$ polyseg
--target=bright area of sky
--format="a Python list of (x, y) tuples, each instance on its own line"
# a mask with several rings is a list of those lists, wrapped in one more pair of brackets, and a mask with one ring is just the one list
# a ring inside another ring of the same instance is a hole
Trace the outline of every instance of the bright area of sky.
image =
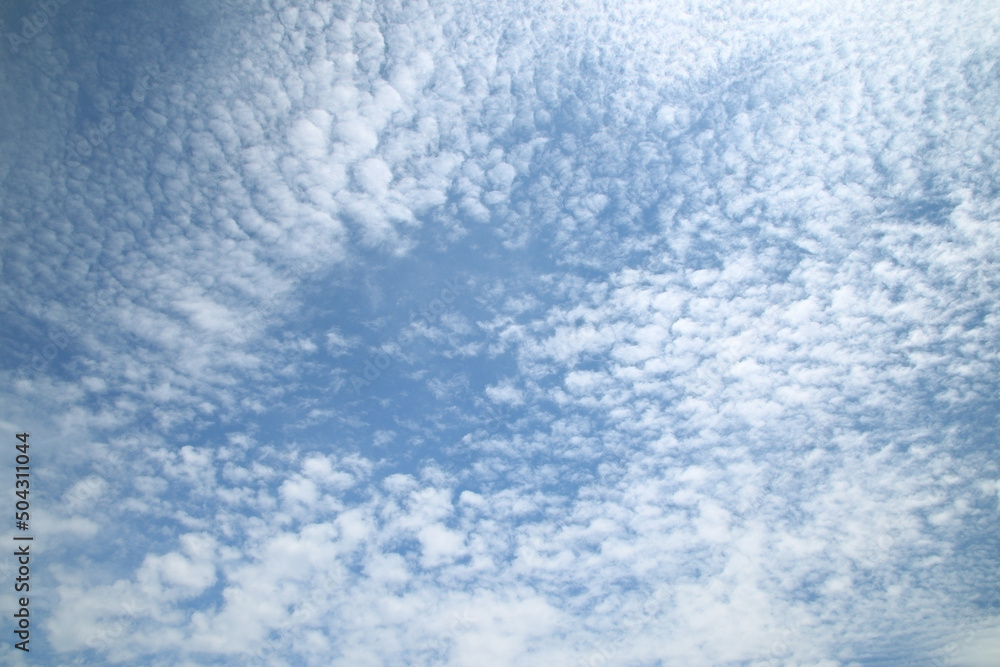
[(0, 500), (2, 553), (14, 542), (14, 433), (31, 432), (32, 654), (14, 649), (14, 557), (0, 562), (0, 663), (61, 665), (560, 666), (1000, 665), (1000, 356), (1000, 4), (984, 1), (849, 2), (378, 2), (21, 0), (3, 3), (0, 68)]

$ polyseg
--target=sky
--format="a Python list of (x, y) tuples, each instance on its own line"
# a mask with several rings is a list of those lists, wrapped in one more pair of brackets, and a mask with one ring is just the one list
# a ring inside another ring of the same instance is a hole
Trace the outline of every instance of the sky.
[[(986, 0), (692, 2), (236, 1), (8, 0), (0, 10), (0, 430), (0, 493), (14, 515), (15, 433), (31, 433), (31, 653), (15, 648), (15, 557), (0, 561), (2, 665), (292, 666), (998, 666), (1000, 656), (1000, 5)], [(0, 527), (8, 552), (18, 531), (11, 515)]]

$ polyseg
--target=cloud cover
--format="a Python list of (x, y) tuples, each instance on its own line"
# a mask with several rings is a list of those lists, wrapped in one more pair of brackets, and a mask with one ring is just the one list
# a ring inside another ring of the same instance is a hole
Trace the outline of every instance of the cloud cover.
[[(986, 3), (832, 4), (567, 4), (563, 6), (271, 2), (135, 6), (66, 5), (43, 32), (3, 54), (3, 183), (4, 424), (32, 431), (46, 497), (34, 522), (43, 546), (39, 652), (70, 664), (622, 664), (993, 664), (997, 639), (997, 391), (998, 11)], [(454, 303), (434, 306), (446, 282), (462, 283)], [(32, 8), (7, 8), (7, 31)]]

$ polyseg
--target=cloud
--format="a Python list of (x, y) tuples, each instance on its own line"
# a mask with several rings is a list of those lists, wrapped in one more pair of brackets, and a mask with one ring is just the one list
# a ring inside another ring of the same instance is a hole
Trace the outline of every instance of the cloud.
[[(110, 664), (660, 664), (988, 663), (994, 646), (998, 466), (992, 460), (997, 369), (996, 92), (996, 11), (973, 4), (960, 13), (941, 3), (871, 5), (699, 4), (548, 7), (412, 3), (404, 7), (279, 2), (259, 6), (141, 5), (95, 13), (66, 8), (46, 32), (3, 59), (12, 104), (0, 113), (3, 243), (4, 425), (32, 430), (32, 464), (63, 506), (36, 510), (37, 534), (51, 538), (40, 562), (42, 654), (53, 663), (87, 651)], [(363, 391), (346, 391), (374, 358), (381, 364)]]

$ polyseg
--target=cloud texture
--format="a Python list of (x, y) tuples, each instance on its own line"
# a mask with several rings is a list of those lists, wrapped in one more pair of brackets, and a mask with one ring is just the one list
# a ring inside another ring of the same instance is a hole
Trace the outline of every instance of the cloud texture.
[(994, 665), (1000, 654), (998, 421), (1000, 245), (1000, 12), (989, 3), (571, 3), (273, 2), (65, 4), (28, 40), (20, 31), (38, 7), (15, 2), (2, 13), (8, 43), (0, 61), (0, 180), (3, 427), (32, 431), (39, 583), (35, 650), (52, 664), (265, 665)]

